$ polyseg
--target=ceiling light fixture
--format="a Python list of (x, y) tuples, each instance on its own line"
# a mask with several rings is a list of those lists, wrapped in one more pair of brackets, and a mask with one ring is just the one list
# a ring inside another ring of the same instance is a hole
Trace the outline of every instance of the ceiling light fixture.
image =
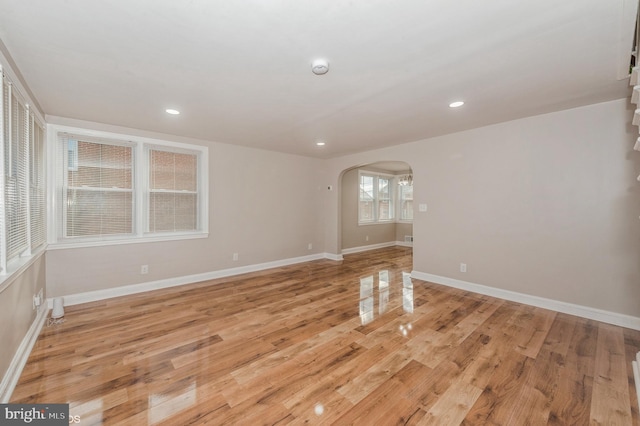
[(325, 146), (326, 143), (322, 141), (318, 141), (316, 142), (316, 146), (322, 147), (320, 146)]
[(175, 109), (165, 109), (166, 113), (173, 115), (177, 115), (181, 112)]
[(413, 178), (412, 174), (408, 174), (408, 175), (401, 176), (398, 180), (398, 184), (401, 186), (412, 186), (413, 184)]
[(457, 108), (465, 104), (464, 103), (463, 101), (456, 101), (449, 104), (450, 109), (451, 108)]
[(317, 59), (312, 62), (312, 72), (317, 75), (322, 75), (327, 73), (329, 69), (329, 64), (327, 60), (323, 59)]

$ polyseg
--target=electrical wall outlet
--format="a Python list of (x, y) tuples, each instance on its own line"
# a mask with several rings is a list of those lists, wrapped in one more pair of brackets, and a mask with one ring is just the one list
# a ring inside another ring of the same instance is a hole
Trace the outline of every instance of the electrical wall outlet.
[(233, 258), (232, 256), (233, 261), (238, 261), (239, 257), (238, 253), (233, 253)]
[(467, 264), (465, 263), (460, 263), (460, 272), (464, 272), (463, 273), (467, 272)]
[(313, 246), (312, 243), (309, 243), (308, 246), (308, 250), (312, 250)]
[(141, 267), (140, 274), (148, 274), (149, 270), (149, 269), (148, 265), (142, 265)]

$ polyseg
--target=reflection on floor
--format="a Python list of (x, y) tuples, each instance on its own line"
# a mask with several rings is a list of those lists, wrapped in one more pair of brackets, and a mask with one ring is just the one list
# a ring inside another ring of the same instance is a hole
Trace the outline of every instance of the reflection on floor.
[[(374, 275), (370, 275), (360, 279), (360, 311), (361, 325), (365, 325), (373, 321), (375, 317), (374, 310), (375, 301), (374, 300)], [(378, 315), (381, 316), (390, 308), (389, 300), (390, 294), (390, 287), (393, 287), (395, 283), (390, 283), (389, 270), (380, 270), (377, 275), (378, 287), (378, 297), (379, 304)], [(402, 279), (401, 283), (402, 287), (401, 299), (404, 312), (413, 313), (413, 286), (410, 274), (409, 272), (402, 272)]]
[(639, 332), (411, 279), (411, 248), (394, 247), (346, 256), (343, 262), (321, 260), (240, 276), (67, 308), (65, 323), (42, 330), (11, 402), (37, 403), (70, 402), (70, 413), (84, 425), (103, 424), (141, 425), (232, 424), (487, 424), (638, 424), (638, 410), (630, 363), (640, 346)]

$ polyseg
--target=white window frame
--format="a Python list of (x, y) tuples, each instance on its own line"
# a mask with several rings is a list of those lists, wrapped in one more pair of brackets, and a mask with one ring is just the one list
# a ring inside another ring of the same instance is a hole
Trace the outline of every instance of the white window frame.
[[(358, 219), (358, 226), (386, 224), (397, 222), (396, 202), (397, 192), (395, 188), (396, 178), (394, 175), (377, 172), (373, 172), (365, 170), (359, 170), (358, 175), (357, 191)], [(374, 216), (372, 220), (364, 221), (362, 219), (362, 214), (360, 204), (360, 188), (362, 176), (373, 177), (373, 214)], [(389, 179), (390, 183), (389, 187), (390, 193), (390, 202), (393, 204), (390, 209), (390, 213), (394, 216), (389, 219), (379, 219), (379, 202), (380, 200), (378, 195), (379, 187), (379, 178)]]
[[(394, 223), (413, 223), (413, 219), (406, 219), (402, 218), (401, 203), (399, 185), (399, 180), (407, 174), (395, 175), (384, 173), (365, 170), (359, 170), (358, 175), (357, 190), (358, 226), (376, 225)], [(373, 203), (374, 217), (372, 220), (363, 221), (361, 218), (360, 197), (360, 192), (361, 176), (365, 175), (374, 179), (373, 187), (374, 191)], [(393, 204), (392, 208), (393, 218), (380, 220), (378, 216), (379, 212), (379, 198), (378, 193), (379, 185), (378, 181), (379, 177), (391, 180), (390, 188), (391, 192), (390, 197)]]
[[(37, 125), (44, 130), (43, 119), (38, 110), (30, 107), (30, 99), (24, 96), (25, 91), (16, 77), (9, 68), (4, 68), (0, 63), (0, 141), (2, 146), (0, 150), (0, 292), (10, 285), (14, 277), (18, 275), (44, 254), (47, 244), (40, 241), (35, 247), (31, 238), (32, 225), (38, 225), (38, 220), (32, 216), (31, 203), (31, 187), (32, 175), (31, 164), (33, 154), (32, 133)], [(9, 230), (8, 226), (7, 201), (5, 195), (5, 174), (13, 172), (5, 170), (4, 144), (10, 144), (10, 140), (4, 140), (5, 133), (4, 122), (4, 104), (5, 88), (9, 101), (8, 119), (6, 131), (9, 139), (13, 137), (12, 127), (13, 123), (13, 95), (24, 110), (24, 119), (22, 123), (18, 123), (25, 132), (21, 147), (25, 152), (23, 179), (22, 185), (26, 218), (23, 231), (26, 239), (26, 247), (9, 258), (7, 247)], [(46, 154), (42, 151), (43, 157), (39, 159), (46, 165)], [(45, 169), (40, 169), (41, 177), (45, 178)], [(43, 143), (46, 150), (46, 139)], [(40, 218), (45, 221), (44, 215)], [(0, 53), (0, 61), (3, 57)], [(46, 226), (46, 221), (42, 224)]]
[[(165, 241), (204, 238), (208, 238), (209, 230), (208, 147), (123, 134), (51, 124), (47, 126), (49, 156), (56, 159), (51, 168), (48, 181), (49, 187), (48, 235), (49, 249), (59, 249), (136, 243), (156, 241)], [(66, 198), (65, 192), (68, 161), (67, 147), (61, 147), (59, 140), (59, 133), (65, 133), (110, 141), (115, 145), (128, 145), (133, 147), (133, 230), (133, 234), (112, 236), (108, 235), (81, 237), (65, 237), (64, 227), (66, 222), (65, 208)], [(147, 233), (148, 225), (149, 165), (148, 154), (150, 149), (158, 148), (173, 152), (185, 152), (196, 154), (198, 159), (198, 225), (196, 231), (184, 231)]]
[(397, 214), (398, 222), (401, 223), (413, 223), (413, 219), (407, 219), (402, 217), (402, 203), (403, 199), (401, 197), (401, 192), (400, 188), (403, 187), (397, 183), (403, 175), (400, 176), (396, 176), (397, 192), (396, 205), (397, 203)]

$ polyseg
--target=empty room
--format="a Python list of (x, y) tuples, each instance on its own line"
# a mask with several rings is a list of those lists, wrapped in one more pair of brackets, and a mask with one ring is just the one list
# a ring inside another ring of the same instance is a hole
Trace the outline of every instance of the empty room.
[(0, 163), (0, 424), (159, 425), (351, 424), (366, 425), (640, 425), (640, 78), (638, 0), (404, 1), (212, 0), (0, 1), (1, 138)]

